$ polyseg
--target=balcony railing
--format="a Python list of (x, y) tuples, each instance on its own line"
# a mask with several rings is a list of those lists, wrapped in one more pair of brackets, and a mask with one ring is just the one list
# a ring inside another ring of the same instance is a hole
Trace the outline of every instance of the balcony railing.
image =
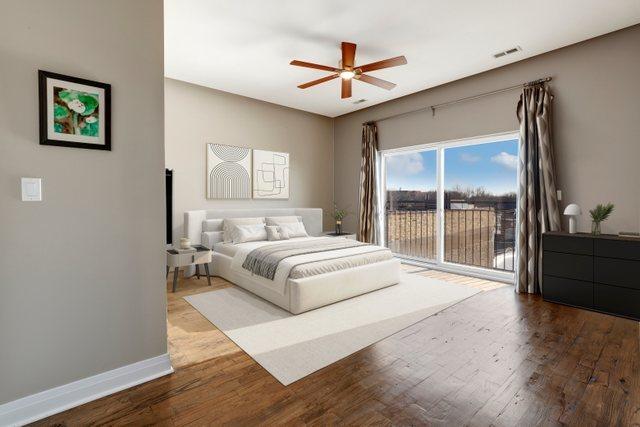
[[(515, 255), (515, 210), (483, 209), (447, 209), (444, 213), (444, 261), (504, 271), (514, 271)], [(412, 210), (389, 210), (386, 215), (386, 245), (395, 253), (418, 259), (435, 260), (437, 252), (436, 225), (436, 210)]]

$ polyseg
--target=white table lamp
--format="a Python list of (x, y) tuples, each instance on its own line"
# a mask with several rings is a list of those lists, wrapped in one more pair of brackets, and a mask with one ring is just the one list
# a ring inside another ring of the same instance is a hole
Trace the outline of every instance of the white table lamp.
[(576, 216), (581, 215), (581, 207), (576, 204), (569, 204), (564, 211), (564, 215), (569, 216), (569, 234), (576, 234)]

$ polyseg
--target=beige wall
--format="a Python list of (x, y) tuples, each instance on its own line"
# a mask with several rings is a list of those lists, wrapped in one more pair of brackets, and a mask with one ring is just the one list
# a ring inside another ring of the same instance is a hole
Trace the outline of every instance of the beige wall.
[[(0, 15), (0, 234), (2, 238), (0, 261), (0, 403), (166, 353), (166, 301), (164, 292), (163, 77), (163, 0), (28, 0), (5, 0)], [(112, 83), (112, 152), (38, 145), (38, 69)], [(43, 202), (20, 201), (20, 177), (43, 177)]]
[[(173, 229), (174, 241), (182, 237), (183, 212), (196, 209), (269, 207), (319, 207), (325, 209), (325, 226), (329, 225), (327, 211), (332, 209), (333, 191), (333, 124), (332, 119), (171, 79), (165, 79), (166, 166), (174, 171), (174, 182)], [(290, 198), (285, 200), (206, 200), (206, 143), (217, 143), (290, 153)]]
[[(353, 206), (357, 203), (360, 157), (361, 123), (382, 117), (501, 88), (547, 76), (553, 76), (551, 86), (555, 96), (553, 116), (558, 178), (563, 194), (562, 209), (569, 202), (581, 204), (584, 213), (579, 221), (579, 230), (588, 231), (590, 222), (587, 210), (598, 203), (610, 201), (616, 204), (616, 211), (603, 226), (603, 232), (616, 232), (620, 230), (638, 230), (640, 226), (640, 76), (640, 25), (484, 73), (340, 117), (335, 120), (335, 199), (338, 206)], [(515, 130), (518, 126), (515, 111), (519, 94), (517, 90), (437, 110), (434, 118), (430, 111), (381, 122), (379, 128), (381, 149), (400, 147)], [(346, 228), (355, 228), (355, 219), (352, 215), (346, 222)]]

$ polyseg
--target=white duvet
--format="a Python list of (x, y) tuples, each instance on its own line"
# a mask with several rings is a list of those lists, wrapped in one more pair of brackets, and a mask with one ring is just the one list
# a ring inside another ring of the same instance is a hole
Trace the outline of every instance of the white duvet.
[(261, 241), (236, 244), (237, 250), (231, 262), (231, 269), (236, 273), (251, 277), (252, 281), (284, 295), (286, 289), (286, 283), (295, 267), (302, 263), (314, 263), (311, 271), (315, 274), (320, 274), (341, 269), (380, 261), (384, 259), (390, 259), (394, 257), (388, 249), (372, 245), (365, 245), (343, 249), (293, 256), (282, 260), (277, 267), (275, 276), (272, 280), (256, 275), (242, 267), (247, 256), (252, 250), (262, 246), (283, 244), (295, 240), (299, 241), (308, 240), (326, 239), (322, 237), (305, 237), (282, 241)]

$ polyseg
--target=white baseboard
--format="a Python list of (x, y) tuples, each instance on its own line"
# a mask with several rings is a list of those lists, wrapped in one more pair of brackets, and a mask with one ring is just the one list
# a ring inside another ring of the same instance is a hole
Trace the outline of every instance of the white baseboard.
[(174, 372), (169, 357), (166, 352), (165, 354), (128, 365), (28, 396), (0, 405), (0, 426), (18, 426), (26, 424), (114, 393)]

